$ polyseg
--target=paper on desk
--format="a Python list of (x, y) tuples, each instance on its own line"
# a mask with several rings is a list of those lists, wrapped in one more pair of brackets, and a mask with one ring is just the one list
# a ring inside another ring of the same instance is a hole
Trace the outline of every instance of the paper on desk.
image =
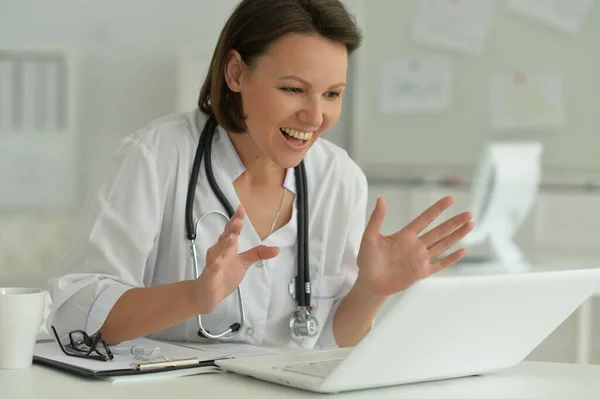
[(104, 377), (101, 379), (113, 383), (120, 383), (143, 382), (165, 379), (169, 379), (193, 375), (204, 374), (210, 374), (225, 373), (227, 372), (216, 366), (206, 366), (202, 367), (198, 367), (175, 370), (163, 371), (156, 373), (148, 373), (132, 375), (114, 376)]
[(69, 364), (96, 372), (103, 371), (133, 369), (132, 363), (138, 363), (142, 361), (123, 349), (134, 346), (140, 346), (146, 348), (160, 347), (160, 356), (163, 356), (170, 360), (174, 360), (195, 357), (200, 361), (209, 361), (225, 357), (222, 352), (205, 350), (201, 351), (169, 343), (142, 338), (125, 342), (115, 347), (113, 360), (105, 362), (89, 359), (66, 356), (55, 341), (37, 343), (33, 355), (56, 361)]
[(236, 357), (255, 356), (275, 354), (279, 353), (283, 350), (276, 348), (266, 348), (247, 344), (231, 343), (189, 343), (179, 343), (177, 344), (188, 348), (197, 350), (203, 353), (212, 353), (210, 354), (219, 353), (223, 357)]

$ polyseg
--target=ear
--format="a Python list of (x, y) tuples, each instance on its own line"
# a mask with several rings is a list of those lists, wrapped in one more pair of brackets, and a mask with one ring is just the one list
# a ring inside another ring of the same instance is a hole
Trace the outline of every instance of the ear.
[(241, 91), (241, 85), (246, 65), (240, 54), (235, 50), (232, 49), (228, 55), (225, 67), (225, 71), (224, 76), (227, 84), (230, 90), (237, 92)]

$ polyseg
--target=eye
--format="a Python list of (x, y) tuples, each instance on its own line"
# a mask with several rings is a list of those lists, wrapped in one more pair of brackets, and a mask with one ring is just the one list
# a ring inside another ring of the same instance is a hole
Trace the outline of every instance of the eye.
[(279, 89), (285, 92), (290, 93), (296, 94), (301, 93), (302, 93), (302, 89), (298, 88), (290, 87), (283, 87)]
[(332, 99), (332, 100), (340, 97), (341, 95), (341, 93), (339, 92), (326, 92), (325, 95), (328, 99)]

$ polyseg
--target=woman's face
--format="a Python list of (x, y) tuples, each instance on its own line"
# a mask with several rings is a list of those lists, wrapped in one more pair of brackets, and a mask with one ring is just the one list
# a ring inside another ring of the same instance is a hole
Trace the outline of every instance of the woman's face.
[(322, 133), (337, 122), (341, 113), (342, 99), (346, 78), (348, 55), (344, 45), (316, 35), (294, 33), (284, 36), (270, 46), (265, 54), (256, 59), (251, 69), (244, 65), (238, 53), (233, 52), (229, 60), (226, 77), (229, 87), (233, 90), (241, 93), (243, 108), (246, 119), (247, 130), (262, 155), (269, 158), (283, 168), (290, 168), (299, 164), (307, 151)]

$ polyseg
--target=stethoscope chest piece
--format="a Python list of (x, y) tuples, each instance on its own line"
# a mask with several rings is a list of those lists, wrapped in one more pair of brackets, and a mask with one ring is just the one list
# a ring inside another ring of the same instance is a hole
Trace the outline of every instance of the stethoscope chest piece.
[(315, 317), (310, 314), (309, 310), (305, 307), (299, 307), (294, 313), (290, 319), (289, 328), (290, 326), (290, 334), (293, 339), (298, 341), (304, 338), (308, 337), (312, 337), (316, 336), (319, 330), (319, 325), (318, 321)]

